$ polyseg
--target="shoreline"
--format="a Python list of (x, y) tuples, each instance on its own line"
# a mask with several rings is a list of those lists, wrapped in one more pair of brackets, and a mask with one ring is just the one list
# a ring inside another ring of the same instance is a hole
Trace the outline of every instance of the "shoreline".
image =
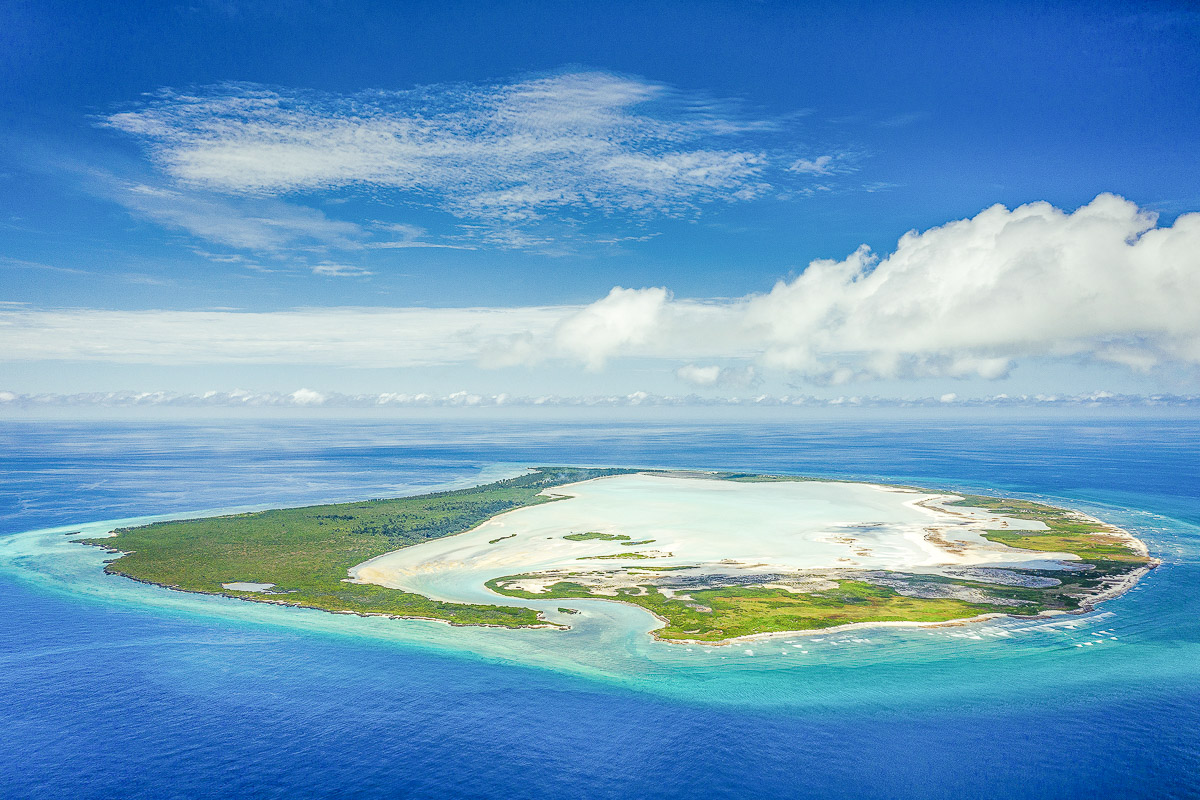
[[(108, 570), (107, 566), (103, 571), (106, 575), (122, 578), (146, 585), (183, 593), (225, 598), (253, 603), (267, 604), (284, 607), (306, 609), (330, 614), (355, 616), (364, 618), (377, 617), (396, 620), (413, 620), (443, 623), (451, 627), (482, 627), (514, 630), (521, 629), (537, 630), (544, 629), (569, 630), (572, 626), (555, 623), (545, 620), (544, 624), (522, 625), (502, 625), (491, 623), (463, 623), (441, 618), (416, 615), (399, 615), (380, 612), (364, 612), (349, 610), (332, 610), (297, 602), (289, 602), (270, 598), (272, 593), (260, 593), (256, 596), (190, 589), (135, 577), (122, 573)], [(102, 545), (88, 542), (77, 542), (84, 545), (98, 547), (108, 552), (123, 552), (106, 548)]]
[[(1116, 585), (1085, 600), (1079, 609), (1072, 611), (1051, 610), (1035, 615), (992, 613), (935, 622), (905, 621), (871, 621), (855, 622), (822, 628), (749, 634), (715, 641), (694, 639), (667, 638), (658, 635), (658, 631), (670, 624), (670, 620), (643, 606), (616, 598), (547, 598), (545, 602), (569, 602), (581, 599), (616, 603), (639, 609), (662, 624), (648, 631), (654, 641), (666, 644), (698, 645), (712, 647), (735, 646), (745, 643), (839, 633), (868, 628), (930, 628), (961, 627), (993, 619), (1006, 618), (1032, 620), (1062, 616), (1081, 616), (1093, 612), (1097, 605), (1125, 594), (1162, 562), (1153, 558), (1150, 563), (1132, 572)], [(470, 628), (474, 627), (513, 630), (571, 630), (573, 626), (547, 621), (543, 624), (527, 625), (501, 625), (489, 623), (458, 623), (445, 619), (432, 617), (326, 609), (303, 604), (272, 599), (264, 595), (254, 597), (235, 594), (186, 589), (110, 571), (105, 567), (105, 574), (173, 591), (293, 608), (301, 608), (336, 615), (347, 615), (365, 618), (377, 617), (395, 620), (409, 620), (441, 623), (451, 627)], [(95, 544), (80, 542), (112, 552), (121, 552)], [(1126, 532), (1131, 538), (1145, 549), (1145, 544)]]
[[(862, 628), (922, 628), (957, 627), (1004, 617), (1029, 620), (1066, 615), (1082, 615), (1093, 612), (1098, 605), (1125, 594), (1162, 562), (1150, 556), (1149, 547), (1129, 531), (1080, 511), (1053, 506), (1082, 520), (1102, 526), (1107, 534), (1121, 539), (1133, 552), (1149, 560), (1092, 595), (1080, 598), (1078, 609), (1041, 611), (1036, 616), (993, 612), (941, 621), (867, 620), (810, 629), (762, 632), (715, 640), (661, 637), (658, 632), (671, 624), (670, 620), (642, 605), (613, 597), (561, 598), (548, 597), (539, 602), (567, 602), (583, 599), (621, 603), (639, 608), (661, 624), (647, 631), (654, 641), (672, 644), (728, 646), (751, 642), (839, 633)], [(460, 622), (438, 617), (324, 608), (274, 597), (269, 593), (248, 594), (185, 588), (136, 577), (109, 568), (118, 558), (105, 563), (104, 573), (169, 590), (296, 608), (304, 608), (334, 614), (439, 622), (452, 627), (481, 627), (540, 630), (571, 630), (573, 626), (546, 620), (544, 609), (511, 602), (515, 598), (493, 592), (497, 599), (510, 600), (501, 605), (527, 608), (537, 613), (538, 623), (509, 625), (486, 622)], [(962, 495), (954, 490), (931, 490), (905, 485), (884, 484), (867, 481), (842, 481), (827, 479), (830, 483), (849, 483), (868, 486), (882, 491), (934, 495), (927, 498), (906, 503), (932, 515), (967, 516), (939, 505)], [(601, 480), (608, 476), (600, 476), (559, 485), (543, 491), (549, 502), (568, 499), (574, 495), (562, 490)], [(372, 583), (358, 578), (361, 569), (407, 548), (399, 548), (373, 557), (351, 567), (343, 580), (349, 583)], [(525, 508), (525, 506), (502, 512), (445, 539), (473, 532), (483, 525)], [(96, 541), (78, 541), (121, 556), (129, 553)], [(703, 477), (700, 472), (682, 477)], [(115, 529), (104, 538), (115, 538)], [(458, 600), (439, 601), (460, 604)], [(715, 475), (719, 472), (709, 472), (702, 475)]]
[[(716, 641), (689, 639), (664, 638), (657, 635), (658, 628), (650, 631), (656, 641), (694, 645), (719, 646), (730, 646), (748, 642), (787, 638), (804, 637), (829, 633), (836, 633), (865, 628), (922, 628), (961, 627), (993, 619), (1009, 618), (1023, 620), (1034, 620), (1064, 616), (1082, 616), (1093, 612), (1102, 603), (1118, 598), (1132, 589), (1162, 563), (1161, 559), (1150, 557), (1148, 547), (1139, 539), (1127, 531), (1080, 512), (1075, 512), (1090, 520), (1106, 525), (1114, 531), (1118, 531), (1134, 543), (1140, 554), (1150, 558), (1150, 562), (1134, 570), (1113, 585), (1083, 600), (1076, 611), (1049, 610), (1035, 615), (1006, 614), (997, 612), (937, 622), (879, 621), (854, 622), (825, 628), (752, 634)], [(652, 612), (647, 612), (668, 625), (668, 620)]]
[[(865, 628), (927, 628), (960, 627), (993, 619), (1010, 618), (1020, 620), (1035, 620), (1065, 616), (1082, 616), (1093, 612), (1099, 604), (1119, 597), (1127, 592), (1162, 562), (1155, 558), (1151, 563), (1141, 567), (1122, 579), (1118, 584), (1083, 601), (1079, 609), (1070, 611), (1050, 610), (1034, 615), (1025, 615), (991, 612), (974, 616), (933, 622), (888, 620), (853, 622), (821, 628), (787, 631), (775, 631), (744, 635), (715, 641), (694, 639), (668, 638), (659, 636), (657, 632), (670, 623), (668, 619), (638, 604), (615, 598), (587, 598), (603, 602), (613, 602), (641, 609), (664, 624), (648, 632), (656, 641), (671, 644), (684, 644), (716, 647), (737, 645), (750, 642), (838, 633)], [(577, 600), (581, 598), (559, 598), (560, 601)]]

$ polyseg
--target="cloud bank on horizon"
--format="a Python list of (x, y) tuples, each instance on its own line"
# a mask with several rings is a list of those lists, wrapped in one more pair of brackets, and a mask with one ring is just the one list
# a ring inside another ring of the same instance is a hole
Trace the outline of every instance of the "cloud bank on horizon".
[(822, 385), (886, 378), (956, 377), (1001, 378), (1022, 358), (1084, 359), (1145, 371), (1161, 365), (1200, 365), (1200, 213), (1181, 215), (1171, 226), (1158, 226), (1154, 214), (1107, 193), (1071, 213), (1039, 201), (1010, 209), (998, 206), (930, 230), (905, 234), (892, 253), (880, 258), (863, 246), (841, 261), (821, 260), (767, 292), (729, 300), (679, 299), (666, 288), (617, 288), (589, 305), (504, 308), (312, 308), (270, 312), (196, 311), (122, 311), (11, 308), (0, 310), (0, 348), (13, 360), (65, 360), (156, 364), (287, 363), (371, 367), (403, 367), (467, 364), (496, 368), (535, 364), (566, 365), (600, 371), (615, 360), (636, 358), (662, 360), (683, 381), (697, 387), (752, 385), (761, 373), (780, 373)]
[(1005, 393), (976, 398), (960, 398), (956, 393), (913, 398), (849, 395), (822, 397), (803, 394), (779, 395), (750, 393), (745, 395), (721, 396), (653, 394), (641, 391), (624, 394), (588, 395), (543, 395), (481, 394), (463, 390), (445, 394), (390, 392), (359, 394), (318, 391), (302, 388), (290, 392), (216, 391), (190, 393), (159, 391), (82, 392), (73, 394), (0, 392), (0, 409), (51, 410), (58, 408), (191, 409), (328, 409), (533, 408), (597, 408), (682, 407), (851, 409), (862, 408), (1108, 408), (1200, 408), (1200, 395), (1161, 394), (1149, 395), (1116, 394), (1105, 391), (1067, 395), (1012, 395)]

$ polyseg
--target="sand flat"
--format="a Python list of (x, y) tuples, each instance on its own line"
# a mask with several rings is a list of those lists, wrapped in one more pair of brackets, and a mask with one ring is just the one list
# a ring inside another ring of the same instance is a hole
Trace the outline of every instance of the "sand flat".
[[(1060, 561), (1078, 560), (1073, 554), (1023, 551), (989, 542), (979, 534), (985, 529), (1044, 529), (1041, 523), (1000, 517), (977, 509), (942, 510), (938, 505), (955, 497), (866, 484), (810, 481), (736, 482), (653, 474), (636, 474), (603, 478), (556, 488), (551, 493), (567, 498), (502, 514), (471, 531), (395, 551), (364, 562), (351, 571), (352, 579), (402, 589), (446, 601), (496, 603), (499, 597), (482, 585), (489, 579), (521, 573), (602, 568), (690, 566), (709, 570), (771, 573), (840, 569), (936, 572), (943, 568), (985, 565), (1061, 568)], [(564, 535), (594, 531), (652, 543), (627, 547), (610, 540), (571, 541)]]

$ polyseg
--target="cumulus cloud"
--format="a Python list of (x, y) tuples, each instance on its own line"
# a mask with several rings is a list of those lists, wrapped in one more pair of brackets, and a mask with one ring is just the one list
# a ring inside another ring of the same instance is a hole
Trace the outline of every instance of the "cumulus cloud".
[(650, 337), (664, 326), (663, 310), (669, 299), (668, 291), (662, 288), (635, 290), (618, 287), (612, 290), (607, 297), (570, 316), (558, 325), (553, 336), (556, 354), (563, 354), (577, 358), (593, 370), (601, 368), (608, 358), (619, 353), (644, 347)]
[(893, 253), (881, 259), (864, 246), (844, 259), (815, 261), (794, 279), (779, 282), (770, 292), (729, 300), (675, 299), (666, 288), (617, 288), (591, 305), (524, 308), (426, 309), (307, 309), (270, 313), (0, 309), (0, 351), (9, 360), (79, 359), (144, 363), (293, 363), (392, 366), (474, 363), (494, 367), (564, 361), (596, 370), (619, 358), (665, 359), (683, 381), (710, 386), (739, 375), (752, 382), (748, 367), (833, 385), (868, 379), (947, 377), (996, 379), (1025, 358), (1093, 360), (1145, 371), (1164, 363), (1200, 365), (1200, 214), (1182, 215), (1171, 226), (1158, 226), (1154, 215), (1107, 193), (1071, 213), (1044, 203), (989, 208), (974, 217), (902, 237)]
[(615, 355), (714, 357), (751, 354), (760, 365), (834, 384), (865, 378), (1003, 377), (1017, 359), (1033, 356), (1083, 357), (1145, 370), (1165, 361), (1200, 363), (1200, 214), (1182, 215), (1170, 227), (1156, 227), (1156, 216), (1121, 198), (1106, 193), (1070, 214), (1041, 201), (1010, 209), (997, 205), (971, 218), (903, 236), (894, 252), (882, 259), (863, 246), (842, 261), (816, 260), (793, 280), (779, 282), (770, 292), (719, 304), (669, 300), (662, 289), (641, 290), (643, 303), (627, 292), (620, 297), (623, 307), (654, 310), (636, 323), (637, 337), (614, 349), (625, 320), (612, 316), (613, 331), (598, 325), (595, 311), (609, 305), (610, 297), (576, 315), (591, 320), (586, 336), (563, 342), (564, 335), (574, 330), (570, 318), (556, 329), (554, 345), (559, 352), (573, 352), (591, 365)]
[(732, 138), (773, 127), (769, 121), (746, 119), (727, 105), (684, 95), (661, 84), (600, 72), (576, 72), (490, 85), (436, 85), (408, 91), (375, 91), (346, 96), (270, 88), (247, 84), (224, 84), (186, 92), (163, 90), (135, 108), (106, 116), (102, 124), (140, 138), (158, 166), (185, 185), (237, 195), (268, 195), (362, 188), (407, 191), (460, 217), (510, 225), (538, 219), (549, 211), (565, 209), (673, 214), (710, 202), (747, 200), (764, 192), (765, 155), (757, 148), (729, 146)]
[(319, 392), (305, 388), (301, 388), (292, 393), (288, 396), (292, 404), (304, 406), (321, 405), (325, 403), (327, 397)]

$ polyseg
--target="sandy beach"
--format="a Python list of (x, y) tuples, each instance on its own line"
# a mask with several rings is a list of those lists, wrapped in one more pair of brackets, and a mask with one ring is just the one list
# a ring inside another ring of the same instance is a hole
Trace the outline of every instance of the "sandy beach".
[[(521, 605), (543, 609), (548, 602), (497, 595), (484, 585), (488, 580), (515, 575), (531, 575), (521, 587), (535, 594), (566, 575), (589, 575), (599, 595), (617, 595), (616, 585), (642, 583), (663, 570), (691, 578), (717, 574), (723, 579), (772, 584), (772, 576), (792, 576), (824, 571), (878, 571), (946, 575), (968, 568), (1056, 570), (1079, 558), (1075, 554), (1021, 550), (986, 540), (981, 534), (987, 530), (1045, 530), (1043, 523), (1000, 516), (982, 509), (944, 505), (960, 499), (958, 495), (873, 484), (814, 481), (737, 482), (643, 473), (596, 479), (552, 489), (557, 501), (504, 513), (467, 532), (385, 554), (353, 567), (350, 580), (411, 591), (443, 601)], [(841, 627), (879, 626), (898, 627), (959, 624), (996, 615), (992, 614), (942, 622), (863, 622)], [(1126, 591), (1138, 578), (1132, 575), (1094, 597), (1093, 604)], [(726, 640), (732, 642), (829, 632), (823, 630), (762, 634)], [(1133, 536), (1113, 528), (1115, 533), (1145, 549)]]

